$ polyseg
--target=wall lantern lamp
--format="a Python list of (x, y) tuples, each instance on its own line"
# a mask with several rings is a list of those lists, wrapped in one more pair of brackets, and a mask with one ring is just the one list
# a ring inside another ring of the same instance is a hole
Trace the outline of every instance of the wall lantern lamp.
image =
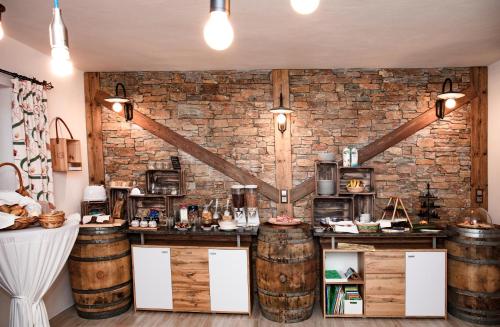
[[(436, 116), (441, 119), (443, 119), (445, 115), (445, 107), (449, 109), (455, 108), (456, 104), (456, 100), (465, 96), (465, 94), (458, 92), (453, 92), (452, 81), (450, 78), (446, 78), (443, 84), (442, 89), (442, 93), (437, 96), (438, 100), (436, 102)], [(445, 90), (447, 85), (449, 85), (449, 90)]]
[(270, 110), (273, 114), (274, 113), (278, 114), (277, 117), (278, 130), (283, 134), (286, 130), (287, 126), (287, 118), (286, 114), (290, 114), (294, 111), (289, 108), (284, 107), (283, 102), (283, 96), (281, 92), (280, 94), (280, 103), (279, 107), (274, 108)]
[(4, 36), (4, 32), (2, 24), (1, 17), (2, 13), (6, 11), (5, 5), (4, 7), (1, 3), (0, 5), (0, 41)]
[[(127, 121), (132, 120), (133, 116), (133, 106), (129, 99), (126, 96), (126, 92), (124, 84), (118, 83), (115, 88), (115, 95), (109, 97), (104, 100), (108, 102), (113, 103), (112, 108), (114, 112), (120, 113), (125, 107), (125, 118)], [(119, 96), (119, 89), (121, 88), (123, 96)]]

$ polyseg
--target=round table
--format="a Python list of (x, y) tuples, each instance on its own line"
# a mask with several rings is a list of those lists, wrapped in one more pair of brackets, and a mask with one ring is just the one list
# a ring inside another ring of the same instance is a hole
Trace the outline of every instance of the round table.
[(21, 230), (9, 231), (0, 231), (0, 287), (6, 291), (11, 297), (9, 326), (50, 326), (45, 306), (43, 301), (43, 297), (58, 276), (67, 260), (79, 232), (79, 214), (70, 215), (62, 227), (54, 229), (46, 229), (39, 227), (34, 227)]

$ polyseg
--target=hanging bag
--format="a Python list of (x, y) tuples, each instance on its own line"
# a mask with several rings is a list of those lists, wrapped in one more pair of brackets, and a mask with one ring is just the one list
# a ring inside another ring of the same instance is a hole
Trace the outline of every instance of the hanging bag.
[[(80, 171), (82, 170), (80, 141), (73, 138), (72, 134), (66, 123), (59, 117), (55, 117), (56, 138), (50, 138), (50, 145), (52, 160), (52, 165), (53, 171), (61, 172), (74, 171)], [(70, 139), (59, 137), (58, 123), (60, 122), (63, 124), (69, 134)]]

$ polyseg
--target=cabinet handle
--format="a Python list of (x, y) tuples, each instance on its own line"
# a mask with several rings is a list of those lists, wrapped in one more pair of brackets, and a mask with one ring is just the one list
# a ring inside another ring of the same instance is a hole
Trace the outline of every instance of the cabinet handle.
[(415, 255), (409, 255), (406, 257), (411, 258), (415, 258)]
[(162, 254), (167, 254), (170, 252), (168, 251), (161, 251)]

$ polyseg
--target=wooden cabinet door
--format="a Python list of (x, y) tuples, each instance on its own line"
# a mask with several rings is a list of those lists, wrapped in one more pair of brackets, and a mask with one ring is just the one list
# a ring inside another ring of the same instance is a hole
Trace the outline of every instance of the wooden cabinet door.
[(405, 315), (405, 278), (404, 274), (365, 274), (365, 314), (368, 316), (393, 317), (400, 317)]
[(417, 316), (440, 317), (445, 316), (446, 312), (446, 252), (406, 252), (406, 304), (405, 308), (406, 316)]
[(210, 296), (211, 312), (218, 312), (248, 313), (250, 311), (249, 300), (249, 270), (248, 253), (246, 250), (226, 249), (208, 249), (209, 261), (210, 291)]
[(172, 296), (171, 267), (170, 254), (170, 249), (166, 247), (150, 247), (132, 246), (133, 273), (134, 281), (134, 293), (135, 309), (142, 309), (169, 310), (173, 309)]
[(199, 312), (210, 312), (210, 294), (209, 279), (208, 256), (208, 248), (187, 248), (172, 248), (171, 254), (172, 272), (173, 304), (174, 311)]

